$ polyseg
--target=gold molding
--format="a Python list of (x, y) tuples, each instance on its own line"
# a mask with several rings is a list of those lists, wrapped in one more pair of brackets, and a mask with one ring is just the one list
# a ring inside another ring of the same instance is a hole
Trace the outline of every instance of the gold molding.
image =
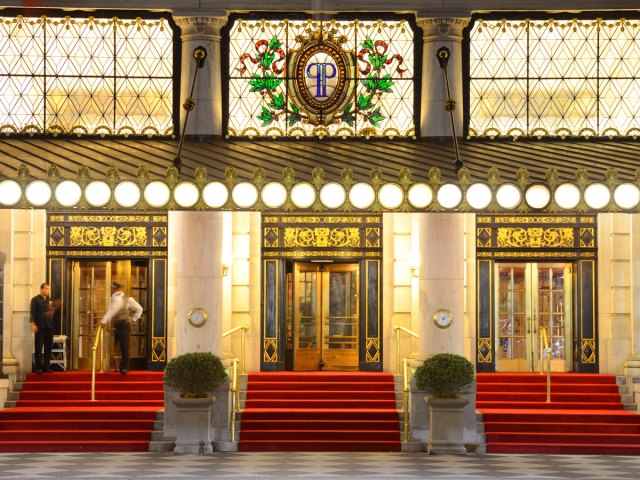
[[(151, 220), (149, 215), (68, 215), (66, 219), (67, 222), (84, 223), (124, 223), (128, 222), (137, 223), (149, 223)], [(154, 221), (160, 221), (154, 219)]]
[(521, 228), (514, 227), (510, 228), (497, 228), (497, 248), (573, 248), (575, 244), (573, 228)]
[[(596, 364), (596, 353), (595, 340), (582, 340), (581, 345), (581, 362), (584, 364)], [(591, 354), (587, 356), (586, 352), (587, 348), (591, 348)]]
[(70, 231), (69, 245), (73, 247), (95, 247), (99, 246), (106, 247), (142, 247), (147, 246), (147, 234), (146, 227), (134, 226), (125, 226), (121, 227), (107, 226), (102, 227), (88, 226), (71, 226)]
[(352, 258), (377, 258), (381, 257), (381, 253), (378, 251), (359, 251), (345, 250), (335, 251), (331, 250), (319, 251), (294, 250), (290, 251), (276, 251), (272, 252), (262, 251), (262, 257), (302, 257), (300, 258), (309, 257), (329, 257)]
[[(166, 362), (166, 341), (165, 337), (152, 337), (152, 345), (151, 352), (152, 356), (151, 361), (154, 362)], [(161, 351), (160, 355), (156, 354), (156, 347), (161, 346)]]
[[(265, 338), (263, 344), (263, 361), (266, 363), (276, 363), (278, 360), (278, 356), (277, 339), (273, 338)], [(272, 356), (268, 354), (268, 347), (272, 347), (274, 352)]]
[[(369, 363), (380, 362), (380, 340), (376, 338), (367, 338), (365, 350), (366, 354), (366, 362)], [(371, 355), (369, 351), (372, 346), (375, 350), (375, 354)]]
[(577, 223), (577, 217), (553, 216), (495, 216), (493, 222), (500, 224), (510, 223), (521, 224), (573, 224)]
[(313, 247), (317, 248), (332, 247), (359, 247), (361, 239), (359, 228), (338, 227), (339, 228), (324, 228), (288, 227), (284, 229), (284, 248), (301, 247)]
[[(492, 344), (492, 339), (478, 338), (477, 341), (477, 353), (478, 363), (492, 363), (493, 359)], [(487, 355), (482, 355), (482, 347), (486, 347), (488, 351)]]

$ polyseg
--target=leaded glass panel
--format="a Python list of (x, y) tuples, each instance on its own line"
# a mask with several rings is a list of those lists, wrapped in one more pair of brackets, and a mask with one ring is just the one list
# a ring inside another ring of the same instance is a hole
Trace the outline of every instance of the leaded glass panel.
[(470, 30), (469, 55), (469, 136), (586, 136), (637, 135), (640, 130), (640, 23), (627, 20), (583, 19), (549, 20), (497, 20), (479, 19)]
[(173, 31), (165, 18), (145, 20), (141, 19), (48, 17), (0, 17), (0, 91), (0, 133), (122, 134), (171, 135), (174, 129), (173, 120), (174, 77), (173, 66)]
[(414, 33), (410, 23), (402, 19), (369, 21), (349, 20), (252, 20), (239, 18), (229, 28), (228, 106), (227, 127), (229, 136), (387, 136), (410, 137), (415, 134), (414, 96)]

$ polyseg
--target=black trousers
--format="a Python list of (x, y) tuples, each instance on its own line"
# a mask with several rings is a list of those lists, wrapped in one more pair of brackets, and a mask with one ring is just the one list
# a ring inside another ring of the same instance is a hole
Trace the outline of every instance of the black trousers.
[(128, 322), (123, 322), (115, 324), (115, 335), (116, 341), (120, 346), (122, 360), (119, 366), (119, 370), (127, 369), (129, 361), (129, 340), (131, 328), (131, 324)]
[[(35, 334), (35, 366), (36, 370), (49, 370), (52, 346), (54, 334), (53, 329), (49, 328), (38, 329), (38, 330)], [(44, 348), (44, 359), (43, 356), (43, 346)]]

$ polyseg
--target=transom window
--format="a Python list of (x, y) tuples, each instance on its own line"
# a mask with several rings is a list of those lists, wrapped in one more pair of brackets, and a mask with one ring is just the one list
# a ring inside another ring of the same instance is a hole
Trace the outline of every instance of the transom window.
[(174, 130), (174, 48), (173, 31), (166, 18), (144, 20), (140, 18), (72, 18), (68, 16), (17, 16), (0, 18), (0, 133), (122, 135), (171, 135)]
[(306, 136), (349, 137), (412, 137), (415, 133), (414, 104), (414, 33), (409, 21), (396, 17), (392, 19), (366, 21), (348, 20), (280, 19), (276, 20), (236, 18), (228, 29), (229, 52), (228, 56), (227, 131), (229, 136), (302, 137)]
[(638, 136), (640, 132), (640, 21), (624, 19), (608, 20), (594, 19), (496, 20), (480, 19), (471, 27), (469, 42), (469, 77), (468, 132), (471, 137), (504, 136), (580, 136)]

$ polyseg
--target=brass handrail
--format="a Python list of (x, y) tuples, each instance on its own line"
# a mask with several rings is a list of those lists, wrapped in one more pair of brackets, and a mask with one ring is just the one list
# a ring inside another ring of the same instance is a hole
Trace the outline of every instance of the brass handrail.
[(102, 369), (102, 341), (103, 326), (104, 325), (100, 324), (96, 333), (96, 338), (93, 345), (92, 350), (92, 369), (91, 392), (91, 401), (95, 401), (95, 382), (96, 370), (95, 366), (96, 362), (96, 352), (99, 344), (101, 347), (101, 371)]
[(544, 366), (543, 355), (542, 351), (546, 352), (547, 368), (547, 395), (546, 402), (549, 403), (551, 402), (551, 379), (550, 375), (551, 371), (551, 350), (549, 344), (545, 326), (540, 326), (540, 337), (541, 347), (540, 370), (540, 374), (544, 373), (543, 372)]
[(231, 390), (231, 400), (230, 419), (231, 441), (235, 443), (235, 432), (236, 416), (239, 411), (240, 413), (240, 393), (238, 383), (238, 368), (237, 366), (239, 362), (239, 358), (233, 358), (232, 363)]
[(409, 359), (403, 359), (403, 428), (403, 442), (407, 443), (409, 440), (410, 418), (409, 397), (410, 387), (410, 371), (408, 361), (409, 363)]
[(245, 332), (248, 331), (249, 327), (245, 325), (241, 325), (233, 328), (222, 334), (223, 338), (236, 332), (241, 329), (241, 354), (240, 358), (241, 368), (241, 373), (246, 375), (245, 348)]
[(400, 332), (402, 331), (419, 339), (420, 335), (410, 330), (405, 327), (398, 325), (394, 325), (393, 329), (396, 333), (396, 375), (401, 373), (400, 367), (401, 369), (400, 340)]

